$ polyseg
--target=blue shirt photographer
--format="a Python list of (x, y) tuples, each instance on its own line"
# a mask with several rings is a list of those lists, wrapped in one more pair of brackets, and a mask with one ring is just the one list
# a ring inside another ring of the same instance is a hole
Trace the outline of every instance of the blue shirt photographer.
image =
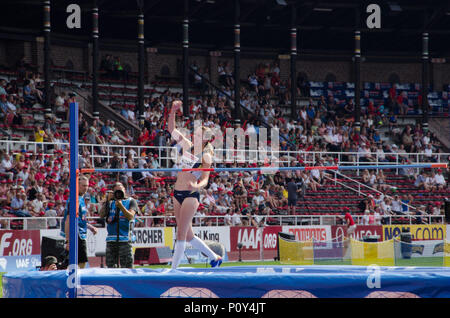
[[(118, 237), (120, 242), (128, 242), (133, 243), (136, 239), (133, 230), (134, 230), (135, 218), (129, 221), (119, 207), (116, 207), (116, 202), (113, 200), (109, 202), (110, 207), (109, 212), (106, 217), (107, 229), (107, 233), (106, 242), (116, 242)], [(125, 209), (137, 211), (137, 204), (134, 198), (128, 198), (121, 201)], [(117, 218), (117, 213), (118, 215), (118, 221)]]

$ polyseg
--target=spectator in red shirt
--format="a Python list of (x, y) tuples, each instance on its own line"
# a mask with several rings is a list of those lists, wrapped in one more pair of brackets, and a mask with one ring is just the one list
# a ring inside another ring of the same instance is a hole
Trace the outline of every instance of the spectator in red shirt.
[(150, 137), (149, 132), (146, 127), (144, 127), (139, 137), (138, 136), (138, 141), (139, 145), (148, 145), (146, 144), (150, 141)]
[(342, 218), (347, 229), (344, 243), (343, 256), (344, 257), (345, 257), (349, 246), (350, 240), (350, 235), (354, 233), (356, 229), (356, 225), (354, 221), (350, 211), (348, 207), (344, 207), (344, 209), (343, 213), (344, 217), (340, 217)]

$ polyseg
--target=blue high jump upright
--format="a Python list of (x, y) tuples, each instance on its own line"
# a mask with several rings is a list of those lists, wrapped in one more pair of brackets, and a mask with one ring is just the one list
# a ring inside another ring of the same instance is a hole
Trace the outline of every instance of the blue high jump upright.
[(69, 257), (68, 278), (67, 283), (69, 290), (69, 298), (77, 298), (78, 267), (78, 224), (77, 220), (78, 212), (78, 176), (79, 172), (78, 159), (78, 140), (79, 136), (78, 119), (78, 103), (70, 103), (70, 111), (69, 115), (70, 119), (70, 186), (69, 201), (70, 199), (69, 211), (70, 231), (69, 236), (70, 240), (69, 249)]

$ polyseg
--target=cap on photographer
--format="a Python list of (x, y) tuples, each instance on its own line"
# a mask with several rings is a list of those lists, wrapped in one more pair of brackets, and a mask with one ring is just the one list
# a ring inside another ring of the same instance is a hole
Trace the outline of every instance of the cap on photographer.
[(126, 190), (122, 183), (118, 182), (113, 185), (113, 191), (109, 192), (103, 205), (100, 211), (100, 217), (104, 218), (107, 224), (106, 251), (106, 255), (105, 260), (107, 267), (111, 268), (113, 267), (132, 268), (133, 266), (132, 244), (135, 240), (134, 232), (135, 215), (139, 210), (138, 205), (135, 199), (127, 195)]

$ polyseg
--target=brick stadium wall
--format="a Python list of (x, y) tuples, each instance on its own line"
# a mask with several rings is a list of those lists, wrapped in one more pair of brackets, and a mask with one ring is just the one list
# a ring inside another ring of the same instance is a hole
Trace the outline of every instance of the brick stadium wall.
[(398, 75), (402, 83), (421, 83), (422, 63), (383, 63), (382, 66), (378, 63), (361, 63), (361, 77), (362, 81), (369, 82), (374, 82), (381, 81), (388, 82), (389, 76), (394, 73)]
[[(385, 63), (363, 62), (361, 66), (361, 80), (369, 82), (388, 82), (391, 75), (396, 73), (402, 82), (421, 83), (422, 63)], [(0, 40), (0, 66), (13, 67), (20, 57), (25, 56), (26, 61), (39, 66), (42, 72), (43, 58), (43, 38), (39, 37), (34, 41), (28, 42), (9, 40)], [(333, 74), (337, 81), (351, 82), (353, 78), (353, 68), (351, 60), (334, 62), (326, 61), (305, 61), (300, 58), (297, 62), (297, 72), (304, 72), (310, 81), (324, 81), (328, 74)], [(70, 59), (73, 64), (74, 70), (81, 71), (91, 71), (91, 48), (88, 44), (84, 47), (72, 47), (57, 45), (51, 45), (51, 59), (56, 66), (65, 66)], [(155, 53), (148, 50), (146, 67), (149, 75), (149, 82), (153, 81), (157, 75), (161, 75), (162, 66), (168, 66), (171, 76), (180, 76), (182, 55), (180, 50), (180, 55)], [(233, 69), (234, 60), (232, 56), (212, 56), (199, 53), (192, 49), (189, 56), (191, 64), (194, 60), (203, 69), (208, 66), (210, 73), (210, 78), (217, 84), (217, 66), (219, 62), (228, 62)], [(440, 91), (444, 84), (450, 83), (450, 63), (430, 65), (430, 76), (435, 88)], [(131, 52), (107, 50), (100, 50), (100, 60), (106, 53), (115, 56), (120, 56), (123, 65), (129, 64), (132, 72), (138, 72), (138, 65), (137, 52)], [(266, 58), (253, 58), (241, 57), (241, 79), (245, 80), (249, 74), (253, 72), (259, 63), (267, 63), (271, 65), (275, 60)], [(286, 60), (278, 60), (280, 66), (282, 79), (287, 79), (289, 75), (290, 61)]]
[(84, 52), (85, 48), (51, 45), (51, 52), (50, 57), (54, 65), (60, 67), (65, 67), (70, 60), (73, 64), (73, 70), (81, 71), (86, 69), (84, 58), (85, 58)]
[(296, 66), (297, 72), (302, 72), (306, 74), (309, 81), (324, 81), (327, 75), (331, 73), (336, 76), (336, 81), (341, 82), (348, 82), (352, 81), (351, 62), (336, 62), (304, 61), (297, 61)]
[(19, 60), (25, 55), (27, 62), (31, 63), (31, 42), (23, 42), (11, 40), (0, 40), (0, 65), (3, 65), (7, 67), (14, 67)]

